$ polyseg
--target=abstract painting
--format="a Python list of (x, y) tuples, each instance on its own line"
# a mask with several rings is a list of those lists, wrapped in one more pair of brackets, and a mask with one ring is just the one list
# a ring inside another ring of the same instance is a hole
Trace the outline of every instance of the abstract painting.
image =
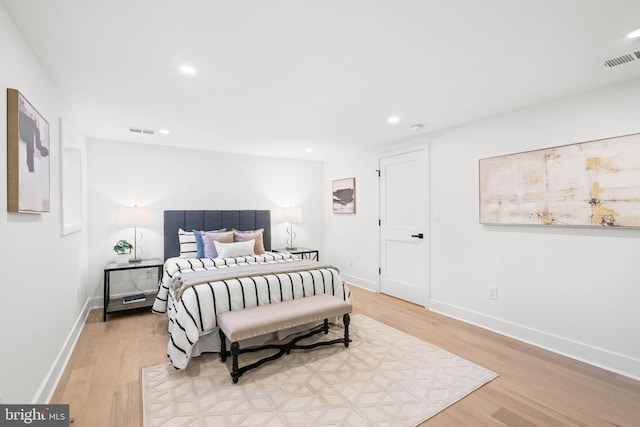
[(50, 212), (50, 163), (49, 124), (17, 89), (7, 89), (7, 195), (8, 199), (7, 208), (8, 212)]
[(356, 212), (355, 183), (355, 178), (347, 178), (333, 181), (332, 189), (333, 203), (333, 213), (338, 214), (352, 214)]
[(640, 227), (640, 134), (629, 135), (479, 160), (480, 184), (480, 224), (530, 224), (563, 226)]

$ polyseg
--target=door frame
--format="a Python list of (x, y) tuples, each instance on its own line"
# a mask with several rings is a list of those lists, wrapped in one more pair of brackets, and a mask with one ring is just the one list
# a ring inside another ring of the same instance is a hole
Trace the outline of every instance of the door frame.
[[(425, 261), (426, 265), (425, 290), (426, 295), (424, 308), (429, 309), (431, 305), (431, 296), (430, 283), (431, 271), (430, 267), (431, 239), (431, 230), (430, 189), (430, 146), (429, 142), (425, 142), (401, 148), (377, 153), (377, 159), (378, 181), (378, 218), (380, 219), (382, 215), (381, 178), (380, 180), (381, 159), (423, 150), (428, 170), (425, 176), (426, 181), (425, 185), (426, 191), (426, 214), (425, 223), (426, 229), (424, 230), (427, 256)], [(378, 267), (381, 268), (382, 264), (382, 236), (381, 227), (379, 224), (378, 229)], [(377, 292), (381, 294), (381, 283), (382, 279), (381, 274), (378, 274), (377, 281)]]

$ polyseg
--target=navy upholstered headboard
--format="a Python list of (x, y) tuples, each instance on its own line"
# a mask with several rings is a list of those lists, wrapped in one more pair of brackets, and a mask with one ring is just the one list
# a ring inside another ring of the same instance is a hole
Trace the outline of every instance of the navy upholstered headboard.
[(181, 228), (186, 231), (197, 230), (214, 230), (224, 228), (228, 230), (234, 229), (241, 230), (252, 230), (263, 228), (264, 232), (263, 236), (265, 250), (271, 250), (271, 223), (269, 210), (166, 210), (164, 214), (164, 258), (177, 257), (180, 253), (180, 247), (178, 237), (178, 229)]

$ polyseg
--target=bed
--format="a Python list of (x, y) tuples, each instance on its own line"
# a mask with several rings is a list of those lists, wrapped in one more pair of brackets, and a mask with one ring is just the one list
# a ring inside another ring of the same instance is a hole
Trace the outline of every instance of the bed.
[[(300, 260), (291, 254), (271, 251), (271, 218), (269, 210), (169, 210), (164, 212), (164, 271), (159, 291), (152, 309), (154, 313), (165, 313), (168, 317), (168, 341), (167, 354), (175, 369), (185, 369), (192, 358), (207, 352), (219, 352), (221, 347), (216, 317), (218, 313), (237, 310), (325, 293), (349, 301), (349, 290), (336, 267), (322, 265), (314, 261)], [(242, 346), (259, 345), (275, 337), (280, 338), (316, 325), (308, 325), (271, 336), (258, 337)], [(230, 232), (234, 241), (228, 242)], [(216, 243), (212, 245), (212, 239), (218, 239)]]

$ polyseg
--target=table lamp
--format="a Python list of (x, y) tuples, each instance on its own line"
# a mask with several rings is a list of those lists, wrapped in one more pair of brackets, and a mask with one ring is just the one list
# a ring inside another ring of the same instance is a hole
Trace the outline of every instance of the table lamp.
[[(151, 226), (151, 210), (147, 207), (138, 207), (137, 205), (133, 207), (124, 207), (120, 208), (119, 225), (123, 227), (134, 227), (134, 257), (130, 262), (134, 263), (142, 261), (138, 256), (137, 240), (142, 240), (142, 233), (140, 233), (140, 239), (137, 238), (137, 227)], [(143, 252), (141, 248), (140, 253)]]
[(286, 208), (282, 208), (282, 222), (288, 222), (289, 226), (287, 230), (289, 237), (287, 240), (287, 250), (293, 250), (297, 248), (294, 245), (294, 240), (296, 235), (293, 229), (293, 224), (302, 222), (301, 208), (290, 207)]

